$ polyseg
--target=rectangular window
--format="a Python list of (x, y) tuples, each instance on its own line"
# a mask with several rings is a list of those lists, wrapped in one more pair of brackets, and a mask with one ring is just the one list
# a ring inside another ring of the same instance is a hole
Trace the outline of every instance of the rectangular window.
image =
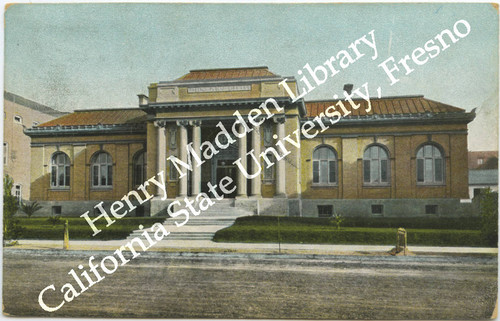
[(70, 184), (70, 166), (65, 166), (65, 186), (69, 186)]
[(105, 186), (107, 185), (106, 178), (106, 172), (107, 166), (105, 165), (100, 165), (100, 184), (101, 186)]
[(424, 159), (424, 181), (427, 182), (432, 182), (433, 180), (433, 166), (432, 159), (428, 158), (426, 159)]
[(99, 184), (99, 167), (98, 165), (94, 165), (93, 168), (93, 186), (98, 186)]
[(57, 186), (57, 166), (52, 166), (51, 169), (51, 186)]
[(388, 178), (387, 171), (388, 161), (386, 160), (381, 160), (381, 182), (388, 182)]
[(14, 187), (14, 195), (17, 199), (20, 204), (22, 199), (22, 194), (21, 185), (17, 184)]
[(425, 208), (425, 213), (427, 214), (431, 214), (436, 215), (438, 210), (438, 205), (426, 205)]
[(424, 182), (424, 160), (422, 159), (417, 159), (417, 182)]
[(110, 186), (112, 185), (112, 173), (113, 167), (110, 165), (108, 165), (107, 168), (107, 185)]
[(333, 213), (333, 206), (331, 205), (319, 205), (317, 206), (318, 210), (318, 217), (331, 217)]
[(313, 183), (319, 183), (319, 161), (313, 161)]
[(375, 205), (371, 205), (371, 210), (372, 214), (377, 215), (382, 215), (383, 213), (383, 205), (377, 204), (373, 204)]
[(178, 172), (177, 170), (171, 161), (170, 160), (169, 173), (169, 179), (173, 181), (177, 180), (178, 175), (177, 177)]
[(364, 167), (364, 182), (369, 183), (370, 181), (370, 160), (365, 160), (363, 161)]
[(22, 118), (20, 116), (16, 115), (15, 117), (14, 115), (14, 122), (18, 124), (22, 124)]
[(442, 182), (443, 180), (443, 166), (442, 159), (440, 158), (436, 158), (435, 161), (435, 181), (438, 182)]
[(59, 182), (59, 186), (64, 186), (65, 181), (64, 174), (65, 173), (64, 169), (64, 165), (59, 165), (61, 166), (58, 166), (59, 171), (58, 169), (59, 179), (58, 177)]
[(62, 213), (62, 207), (60, 206), (52, 206), (52, 215), (61, 215)]
[(335, 161), (330, 161), (329, 164), (329, 183), (335, 183), (337, 182), (336, 173), (336, 165)]
[(375, 161), (371, 161), (371, 168), (370, 172), (371, 176), (370, 178), (371, 182), (378, 183), (380, 182), (379, 171), (379, 162)]
[(320, 175), (320, 183), (325, 184), (329, 183), (328, 182), (328, 178), (326, 174), (328, 171), (328, 161), (326, 160), (321, 160), (320, 163), (320, 173), (323, 175)]

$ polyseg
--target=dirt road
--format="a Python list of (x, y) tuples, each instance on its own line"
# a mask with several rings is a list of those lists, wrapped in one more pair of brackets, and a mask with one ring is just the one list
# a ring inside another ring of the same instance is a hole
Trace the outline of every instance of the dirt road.
[[(17, 316), (183, 318), (256, 318), (275, 319), (279, 318), (322, 319), (482, 319), (490, 317), (494, 307), (497, 291), (497, 257), (447, 257), (325, 256), (250, 254), (234, 254), (144, 253), (53, 313), (44, 312), (38, 303), (40, 290), (53, 283), (58, 291), (63, 284), (73, 280), (67, 273), (81, 264), (86, 265), (91, 254), (101, 258), (111, 253), (103, 251), (13, 250), (7, 248), (4, 252), (3, 290), (4, 313)], [(63, 294), (53, 291), (47, 300), (55, 305), (62, 300)]]

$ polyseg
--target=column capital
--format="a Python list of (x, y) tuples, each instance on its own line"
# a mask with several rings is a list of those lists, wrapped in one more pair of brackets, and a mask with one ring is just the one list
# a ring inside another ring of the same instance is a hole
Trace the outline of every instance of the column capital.
[(277, 115), (273, 117), (273, 121), (278, 124), (284, 124), (286, 119), (285, 120), (285, 115)]
[(176, 123), (179, 126), (184, 126), (184, 127), (189, 125), (189, 121), (187, 120), (177, 120)]
[(190, 120), (189, 123), (189, 125), (194, 126), (201, 126), (202, 122), (201, 120)]
[(162, 128), (166, 127), (167, 123), (166, 120), (156, 120), (153, 122), (155, 127)]

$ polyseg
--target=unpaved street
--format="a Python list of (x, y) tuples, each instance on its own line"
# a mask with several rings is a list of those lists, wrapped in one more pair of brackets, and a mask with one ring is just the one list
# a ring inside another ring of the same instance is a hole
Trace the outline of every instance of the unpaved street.
[(72, 280), (67, 273), (81, 264), (86, 266), (90, 255), (101, 258), (111, 253), (102, 251), (18, 250), (4, 249), (3, 296), (4, 313), (17, 316), (181, 318), (274, 318), (353, 319), (482, 319), (490, 317), (495, 304), (497, 289), (497, 257), (436, 257), (430, 256), (400, 257), (378, 256), (337, 256), (234, 254), (144, 253), (101, 281), (54, 313), (44, 312), (38, 303), (40, 290), (53, 283), (57, 292), (47, 292), (47, 302), (56, 305), (62, 300), (61, 285)]

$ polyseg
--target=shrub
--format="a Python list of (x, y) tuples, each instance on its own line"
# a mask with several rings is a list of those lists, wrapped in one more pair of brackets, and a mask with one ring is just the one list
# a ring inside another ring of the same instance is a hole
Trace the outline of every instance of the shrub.
[(48, 222), (54, 226), (57, 224), (62, 224), (61, 219), (61, 217), (56, 215), (52, 216), (51, 216), (47, 219), (47, 223)]
[(493, 192), (489, 189), (481, 193), (480, 197), (481, 219), (481, 236), (489, 246), (498, 246), (498, 193)]
[(335, 214), (332, 221), (337, 227), (337, 230), (340, 230), (341, 225), (344, 220), (344, 216), (343, 218), (342, 215), (338, 214)]
[(11, 194), (11, 191), (13, 186), (13, 182), (12, 178), (8, 174), (4, 177), (3, 210), (4, 240), (15, 239), (19, 238), (22, 234), (24, 230), (20, 224), (18, 219), (14, 218), (15, 213), (18, 209), (18, 201), (16, 197)]
[(42, 206), (35, 201), (30, 204), (22, 203), (21, 204), (21, 210), (30, 218), (34, 213), (42, 208)]

